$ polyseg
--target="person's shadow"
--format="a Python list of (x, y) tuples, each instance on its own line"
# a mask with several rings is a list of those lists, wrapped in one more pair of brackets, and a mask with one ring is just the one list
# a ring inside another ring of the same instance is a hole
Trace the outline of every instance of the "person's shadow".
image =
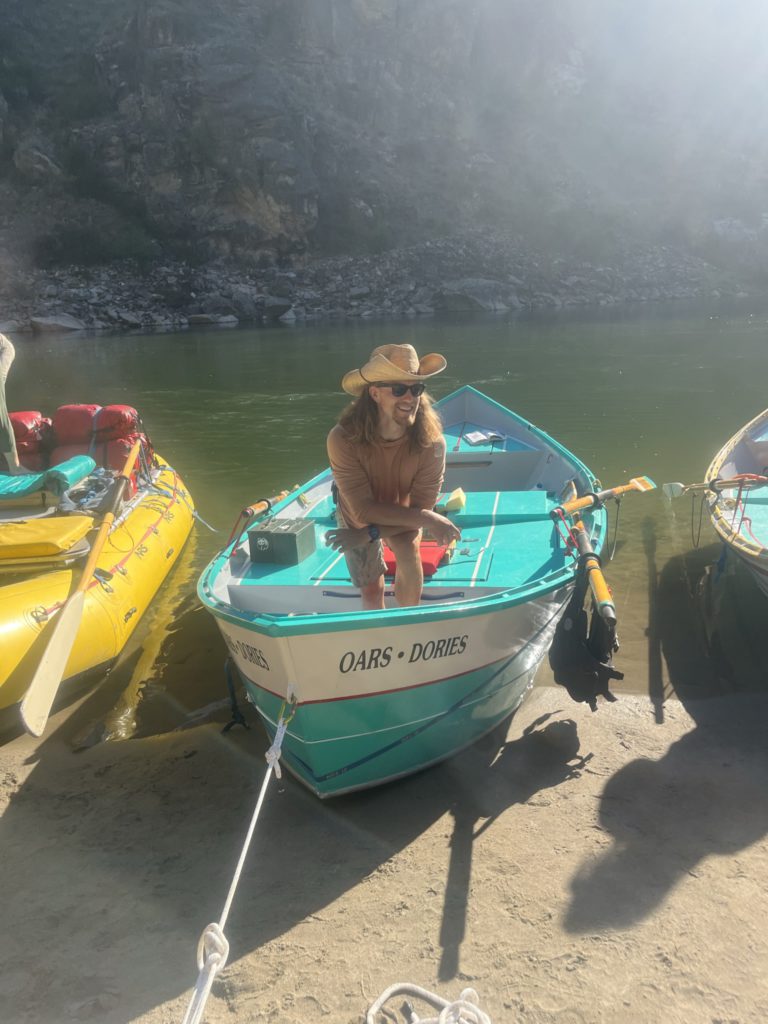
[(768, 696), (756, 695), (748, 698), (727, 696), (707, 701), (707, 724), (700, 724), (673, 744), (660, 760), (637, 759), (618, 771), (606, 785), (600, 800), (599, 824), (613, 839), (613, 846), (596, 861), (584, 865), (572, 880), (572, 900), (564, 921), (567, 930), (578, 933), (631, 926), (650, 914), (686, 874), (694, 874), (697, 865), (707, 856), (733, 854), (762, 839), (768, 831), (768, 751), (765, 744), (765, 723), (768, 712)]
[[(505, 742), (498, 730), (469, 751), (471, 768), (467, 773), (466, 754), (445, 763), (434, 775), (447, 778), (446, 790), (454, 795), (450, 809), (454, 822), (450, 848), (451, 852), (440, 933), (441, 957), (438, 977), (444, 982), (455, 978), (459, 972), (461, 946), (464, 940), (472, 866), (473, 843), (511, 806), (525, 803), (541, 792), (579, 778), (580, 772), (593, 755), (580, 756), (577, 729), (574, 720), (557, 718), (554, 711), (543, 715), (527, 726), (520, 738)], [(495, 754), (491, 764), (481, 765), (486, 750)]]
[[(8, 1007), (34, 1007), (38, 1020), (55, 1020), (62, 1005), (96, 1008), (105, 1022), (136, 1017), (179, 996), (194, 981), (191, 950), (204, 923), (216, 919), (264, 769), (265, 734), (250, 711), (252, 729), (220, 735), (214, 726), (119, 743), (100, 743), (73, 757), (66, 748), (93, 719), (95, 705), (105, 698), (97, 691), (34, 753), (34, 765), (11, 799), (0, 826), (6, 884), (7, 941), (0, 943), (0, 962), (15, 963), (16, 949), (35, 948), (39, 957), (56, 964), (44, 988), (34, 989), (35, 970), (19, 971)], [(237, 911), (226, 926), (234, 960), (326, 912), (341, 896), (387, 864), (447, 814), (454, 820), (448, 873), (433, 880), (443, 903), (439, 934), (441, 979), (459, 976), (470, 892), (474, 841), (512, 805), (527, 802), (540, 791), (575, 780), (583, 764), (574, 723), (543, 716), (514, 739), (505, 740), (509, 722), (457, 756), (416, 776), (322, 804), (290, 779), (271, 787), (238, 891)], [(98, 909), (117, 899), (126, 910), (107, 939)], [(85, 948), (92, 951), (87, 977), (80, 972)]]

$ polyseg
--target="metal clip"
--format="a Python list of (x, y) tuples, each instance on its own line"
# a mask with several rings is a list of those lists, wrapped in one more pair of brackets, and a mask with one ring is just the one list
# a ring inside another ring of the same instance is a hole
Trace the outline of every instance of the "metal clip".
[(94, 578), (98, 580), (105, 592), (110, 593), (114, 593), (114, 589), (109, 582), (112, 578), (113, 574), (106, 570), (97, 567), (93, 572)]

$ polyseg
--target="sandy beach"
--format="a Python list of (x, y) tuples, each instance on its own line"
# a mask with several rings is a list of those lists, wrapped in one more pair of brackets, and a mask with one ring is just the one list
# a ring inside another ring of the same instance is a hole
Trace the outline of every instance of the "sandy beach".
[[(768, 893), (768, 754), (764, 741), (765, 701), (753, 694), (655, 706), (647, 696), (627, 694), (594, 714), (569, 699), (542, 667), (536, 687), (503, 735), (496, 735), (431, 771), (374, 791), (321, 804), (289, 777), (271, 782), (226, 930), (232, 953), (208, 1000), (205, 1021), (358, 1024), (375, 998), (394, 982), (413, 982), (451, 1001), (470, 985), (493, 1021), (544, 1024), (675, 1021), (691, 1024), (745, 1024), (767, 1018)], [(226, 708), (201, 724), (142, 738), (84, 746), (76, 739), (116, 701), (115, 684), (108, 683), (55, 716), (49, 739), (17, 737), (0, 747), (2, 858), (5, 880), (0, 1018), (10, 1023), (59, 1024), (65, 1021), (159, 1024), (181, 1021), (197, 974), (195, 950), (204, 925), (219, 919), (264, 773), (266, 741), (259, 724), (221, 734)]]

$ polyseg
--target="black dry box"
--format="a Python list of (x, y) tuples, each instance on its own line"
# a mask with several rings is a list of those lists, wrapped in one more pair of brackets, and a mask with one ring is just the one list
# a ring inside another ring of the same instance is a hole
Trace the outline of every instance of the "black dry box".
[(270, 563), (286, 565), (298, 564), (316, 550), (314, 521), (306, 518), (296, 519), (286, 519), (274, 518), (267, 521), (255, 524), (248, 531), (250, 555), (251, 561), (255, 563)]

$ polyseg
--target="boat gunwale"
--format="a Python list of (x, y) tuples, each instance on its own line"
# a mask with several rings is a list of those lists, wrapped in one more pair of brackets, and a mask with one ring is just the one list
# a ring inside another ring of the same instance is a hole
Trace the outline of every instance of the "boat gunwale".
[[(197, 583), (197, 596), (214, 616), (235, 625), (272, 637), (292, 637), (303, 635), (406, 625), (413, 622), (429, 622), (451, 618), (462, 618), (501, 610), (541, 598), (572, 582), (576, 573), (576, 560), (553, 573), (515, 587), (505, 588), (497, 593), (460, 601), (435, 602), (429, 606), (391, 607), (384, 609), (288, 615), (283, 613), (274, 615), (235, 608), (231, 603), (221, 601), (214, 593), (213, 582), (226, 564), (234, 547), (240, 542), (241, 534), (217, 554), (204, 569)], [(542, 429), (470, 385), (464, 385), (434, 403), (437, 409), (465, 393), (472, 394), (515, 421), (585, 477), (593, 489), (598, 489), (598, 478), (580, 459)], [(329, 476), (332, 471), (327, 467), (284, 497), (269, 510), (270, 514), (278, 513), (296, 499), (297, 493), (309, 491)], [(591, 510), (592, 525), (590, 537), (598, 556), (603, 547), (607, 523), (607, 514), (603, 506)]]
[[(715, 492), (713, 498), (707, 497), (708, 510), (713, 527), (722, 540), (734, 548), (750, 564), (768, 562), (768, 546), (762, 546), (747, 539), (727, 521), (733, 519), (733, 509), (724, 509), (721, 505), (722, 494)], [(743, 441), (751, 429), (764, 422), (768, 422), (768, 408), (754, 417), (733, 434), (720, 449), (709, 464), (705, 479), (711, 481), (718, 478), (723, 464), (739, 443)], [(708, 495), (713, 492), (704, 492)]]

